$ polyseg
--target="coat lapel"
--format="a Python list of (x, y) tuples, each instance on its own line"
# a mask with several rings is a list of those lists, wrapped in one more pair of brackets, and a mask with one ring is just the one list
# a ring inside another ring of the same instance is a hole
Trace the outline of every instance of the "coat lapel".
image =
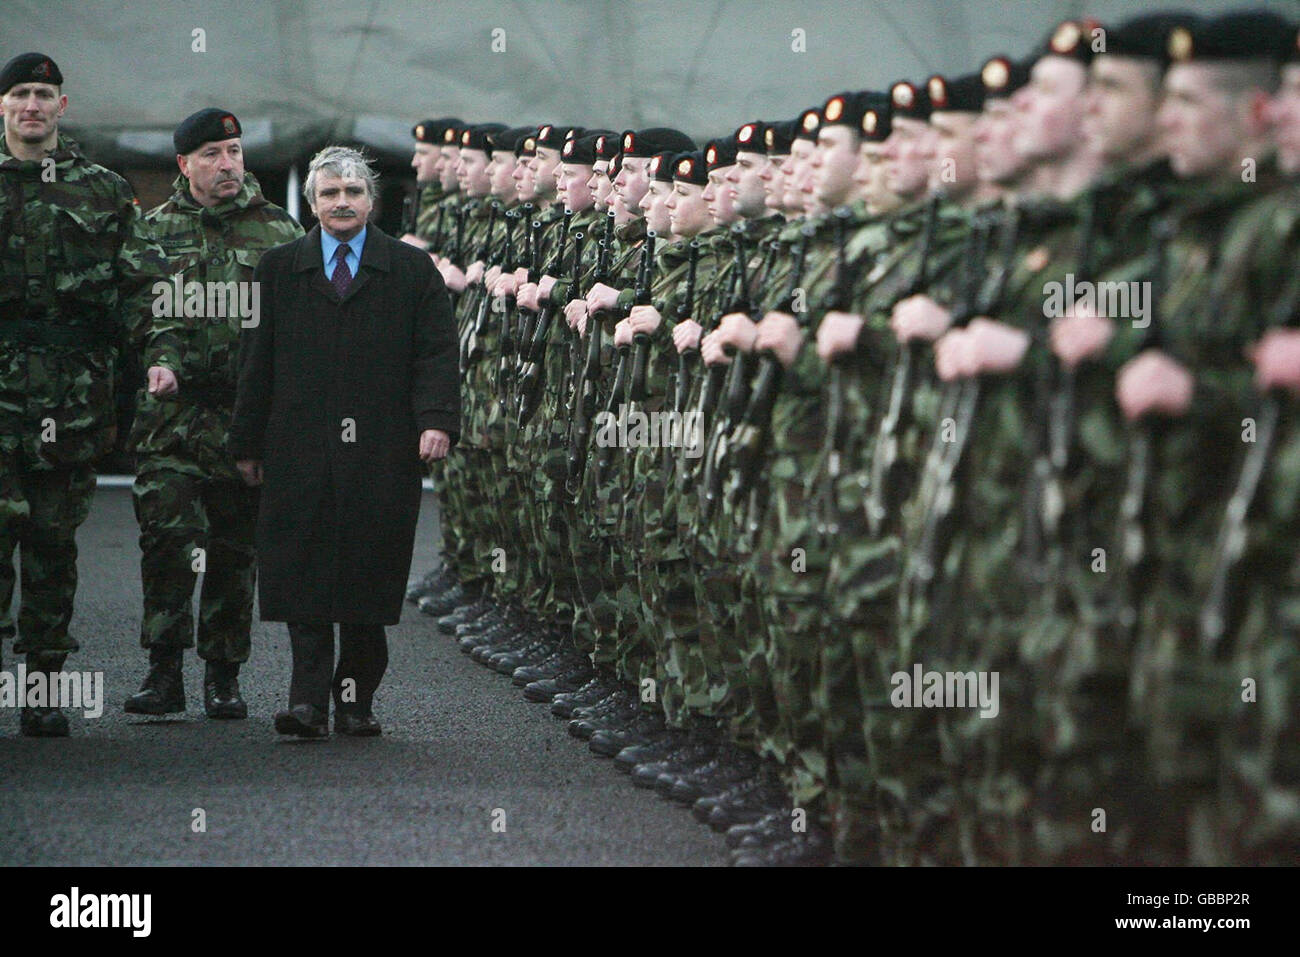
[(333, 285), (325, 275), (321, 249), (320, 226), (316, 225), (301, 240), (293, 265), (294, 271), (311, 271), (309, 286), (334, 303), (347, 303), (368, 283), (372, 271), (391, 272), (391, 254), (388, 243), (392, 241), (372, 222), (368, 227), (357, 276), (353, 278), (345, 295), (340, 299)]

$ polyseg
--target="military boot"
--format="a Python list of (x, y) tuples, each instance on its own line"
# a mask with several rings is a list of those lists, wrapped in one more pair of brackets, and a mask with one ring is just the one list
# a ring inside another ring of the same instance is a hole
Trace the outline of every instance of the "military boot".
[(551, 711), (557, 718), (573, 718), (575, 709), (591, 705), (605, 698), (619, 688), (617, 681), (611, 674), (598, 671), (587, 683), (573, 692), (557, 694), (552, 702)]
[(424, 615), (437, 618), (447, 614), (469, 599), (469, 595), (459, 583), (452, 583), (449, 587), (435, 593), (420, 596), (417, 600), (418, 609)]
[[(20, 714), (20, 730), (23, 735), (34, 737), (65, 737), (69, 735), (68, 720), (61, 710), (47, 702), (47, 706), (33, 707), (23, 707)], [(57, 674), (61, 671), (67, 656), (64, 652), (29, 652), (27, 656), (28, 673), (45, 672), (47, 692), (52, 696), (57, 686)]]
[(436, 569), (428, 572), (408, 585), (405, 595), (405, 601), (415, 604), (419, 602), (421, 598), (441, 592), (450, 584), (450, 577), (445, 566), (441, 565)]
[(210, 661), (205, 663), (204, 694), (204, 702), (205, 712), (209, 718), (220, 719), (245, 719), (247, 715), (247, 705), (241, 696), (238, 681), (240, 665), (236, 662)]
[(480, 599), (457, 606), (450, 612), (437, 620), (437, 626), (439, 630), (448, 635), (455, 634), (458, 625), (475, 620), (486, 614), (495, 607), (493, 603), (485, 599)]
[(576, 691), (589, 683), (595, 673), (586, 657), (582, 657), (572, 668), (553, 677), (533, 681), (524, 686), (524, 695), (527, 700), (538, 703), (543, 703), (551, 701), (560, 694)]
[(125, 701), (125, 712), (134, 714), (159, 715), (185, 711), (185, 697), (182, 670), (183, 648), (155, 647), (150, 648), (150, 669), (139, 691)]
[(666, 729), (663, 733), (649, 742), (626, 746), (615, 755), (614, 764), (617, 769), (625, 773), (630, 773), (635, 766), (663, 761), (686, 745), (688, 733), (678, 729)]
[(879, 828), (874, 806), (857, 795), (849, 795), (835, 789), (827, 790), (827, 800), (830, 816), (832, 849), (835, 863), (841, 866), (868, 866), (880, 863), (879, 840)]

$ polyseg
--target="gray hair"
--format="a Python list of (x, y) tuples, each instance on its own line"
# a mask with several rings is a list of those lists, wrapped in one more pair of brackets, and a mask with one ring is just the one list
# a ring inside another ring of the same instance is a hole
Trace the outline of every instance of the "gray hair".
[(313, 207), (315, 202), (315, 188), (317, 175), (322, 172), (346, 179), (354, 177), (362, 179), (365, 183), (370, 199), (376, 199), (378, 175), (370, 165), (369, 159), (361, 151), (345, 146), (327, 146), (317, 153), (310, 161), (303, 189), (304, 196)]

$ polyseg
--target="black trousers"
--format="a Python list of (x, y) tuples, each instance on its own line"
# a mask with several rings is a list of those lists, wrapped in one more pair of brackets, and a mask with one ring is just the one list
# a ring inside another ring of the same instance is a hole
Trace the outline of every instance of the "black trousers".
[(328, 714), (331, 691), (337, 712), (370, 715), (374, 695), (389, 662), (384, 625), (339, 623), (339, 662), (334, 667), (334, 624), (326, 621), (288, 622), (293, 662), (289, 705), (309, 704)]

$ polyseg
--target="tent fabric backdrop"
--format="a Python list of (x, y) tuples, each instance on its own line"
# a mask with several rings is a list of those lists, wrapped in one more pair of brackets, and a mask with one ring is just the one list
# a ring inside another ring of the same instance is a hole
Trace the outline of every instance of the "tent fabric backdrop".
[(701, 139), (730, 131), (749, 118), (785, 118), (841, 89), (878, 88), (900, 78), (922, 80), (932, 72), (967, 72), (995, 53), (1023, 56), (1060, 19), (1084, 14), (1112, 21), (1146, 10), (1190, 8), (1206, 13), (1248, 5), (1300, 16), (1300, 0), (862, 0), (803, 0), (797, 4), (759, 0), (193, 0), (6, 0), (0, 62), (28, 49), (46, 52), (60, 64), (70, 102), (64, 125), (98, 161), (111, 165), (171, 165), (171, 131), (182, 117), (214, 104), (239, 115), (250, 165), (283, 168), (329, 142), (362, 142), (391, 160), (410, 154), (410, 125), (425, 116), (458, 115), (472, 121), (579, 123), (617, 128), (674, 125)]

